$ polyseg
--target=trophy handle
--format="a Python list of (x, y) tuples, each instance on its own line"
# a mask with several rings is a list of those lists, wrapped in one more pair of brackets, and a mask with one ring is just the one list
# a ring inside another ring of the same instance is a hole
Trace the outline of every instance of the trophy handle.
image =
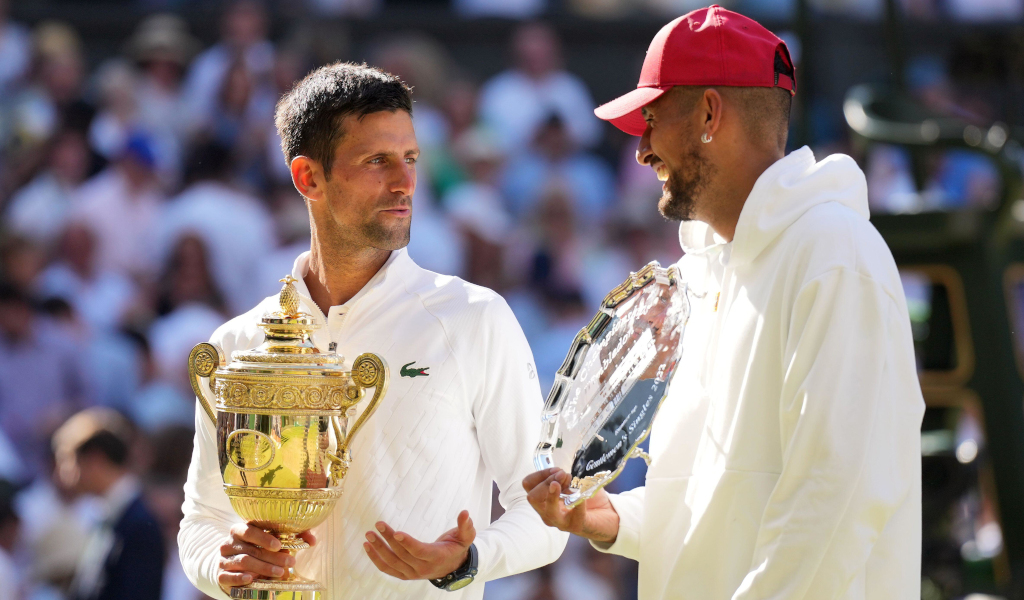
[(192, 388), (198, 400), (211, 421), (216, 425), (216, 412), (214, 408), (215, 401), (207, 397), (206, 392), (201, 384), (201, 378), (210, 378), (221, 362), (221, 353), (217, 347), (208, 343), (200, 343), (195, 346), (190, 353), (188, 360), (189, 377)]
[(347, 453), (348, 448), (354, 436), (370, 416), (374, 413), (387, 390), (389, 379), (389, 369), (383, 358), (373, 353), (365, 353), (356, 358), (353, 364), (352, 373), (353, 380), (359, 387), (364, 388), (375, 387), (374, 395), (355, 423), (349, 431), (347, 436), (341, 444), (343, 454)]

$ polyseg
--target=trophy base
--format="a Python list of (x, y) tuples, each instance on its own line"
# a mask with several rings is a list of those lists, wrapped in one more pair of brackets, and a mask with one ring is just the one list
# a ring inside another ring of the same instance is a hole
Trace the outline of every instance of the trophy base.
[(315, 581), (301, 578), (297, 578), (289, 580), (276, 580), (258, 579), (243, 587), (233, 587), (230, 591), (231, 598), (239, 600), (321, 600), (324, 587)]

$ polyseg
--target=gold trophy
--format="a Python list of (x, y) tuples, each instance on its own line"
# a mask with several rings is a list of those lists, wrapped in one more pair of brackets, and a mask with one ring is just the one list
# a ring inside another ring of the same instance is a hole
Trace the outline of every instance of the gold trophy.
[[(299, 296), (289, 275), (280, 294), (280, 311), (264, 315), (260, 326), (265, 332), (265, 342), (256, 349), (233, 352), (229, 365), (219, 348), (205, 342), (195, 346), (189, 356), (190, 381), (201, 404), (216, 426), (219, 463), (226, 493), (235, 512), (278, 538), (284, 550), (293, 554), (309, 545), (296, 535), (322, 523), (341, 495), (341, 484), (351, 461), (349, 447), (353, 437), (375, 410), (387, 389), (389, 374), (385, 361), (375, 354), (362, 354), (354, 361), (351, 372), (344, 369), (342, 355), (322, 352), (313, 345), (309, 333), (318, 327), (310, 315), (299, 312)], [(230, 589), (231, 598), (259, 600), (319, 600), (324, 586), (289, 570), (281, 579), (256, 579), (248, 585)], [(375, 394), (350, 429), (347, 421), (369, 387)]]

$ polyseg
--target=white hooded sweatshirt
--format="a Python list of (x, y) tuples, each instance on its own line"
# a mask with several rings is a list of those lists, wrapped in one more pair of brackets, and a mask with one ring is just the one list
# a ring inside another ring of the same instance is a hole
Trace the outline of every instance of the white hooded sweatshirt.
[(806, 147), (776, 162), (758, 178), (740, 215), (733, 242), (725, 244), (703, 222), (684, 223), (679, 234), (686, 254), (678, 265), (698, 296), (684, 342), (683, 362), (652, 432), (652, 461), (644, 487), (611, 498), (620, 520), (616, 542), (597, 548), (639, 560), (639, 599), (748, 600), (919, 599), (921, 534), (920, 427), (924, 406), (917, 378), (909, 317), (898, 271), (887, 245), (869, 222), (865, 176), (851, 158), (835, 154), (818, 163)]

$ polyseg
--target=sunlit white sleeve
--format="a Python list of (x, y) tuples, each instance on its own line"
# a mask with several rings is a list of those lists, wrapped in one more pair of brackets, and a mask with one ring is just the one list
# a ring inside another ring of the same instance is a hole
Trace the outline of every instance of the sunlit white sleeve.
[(591, 541), (591, 545), (596, 549), (602, 552), (619, 555), (628, 558), (639, 561), (640, 549), (640, 533), (644, 515), (645, 487), (641, 486), (618, 494), (609, 494), (609, 499), (619, 518), (619, 523), (616, 538), (611, 544)]
[(230, 527), (242, 521), (233, 510), (223, 489), (216, 450), (216, 435), (215, 426), (197, 401), (195, 424), (196, 429), (192, 459), (185, 488), (184, 516), (178, 536), (180, 562), (189, 580), (202, 592), (215, 598), (228, 599), (217, 583), (218, 562), (220, 558), (219, 548), (228, 534)]
[[(847, 594), (856, 575), (863, 572), (874, 544), (893, 515), (920, 488), (920, 423), (923, 407), (914, 364), (908, 316), (902, 304), (885, 293), (880, 284), (849, 268), (835, 268), (807, 282), (800, 291), (791, 314), (784, 357), (785, 370), (780, 409), (783, 469), (763, 513), (749, 572), (733, 596), (733, 600), (789, 600), (863, 596)], [(898, 590), (891, 597), (904, 597)]]
[(473, 414), (483, 461), (499, 487), (499, 501), (506, 511), (497, 521), (479, 531), (475, 542), (479, 555), (479, 580), (487, 581), (534, 569), (555, 561), (562, 554), (569, 535), (546, 526), (528, 502), (522, 483), (523, 478), (534, 471), (533, 453), (540, 439), (540, 419), (543, 403), (531, 351), (524, 335), (510, 308), (501, 298), (489, 302), (480, 323), (478, 333), (464, 349), (463, 363), (481, 369), (473, 405)]

